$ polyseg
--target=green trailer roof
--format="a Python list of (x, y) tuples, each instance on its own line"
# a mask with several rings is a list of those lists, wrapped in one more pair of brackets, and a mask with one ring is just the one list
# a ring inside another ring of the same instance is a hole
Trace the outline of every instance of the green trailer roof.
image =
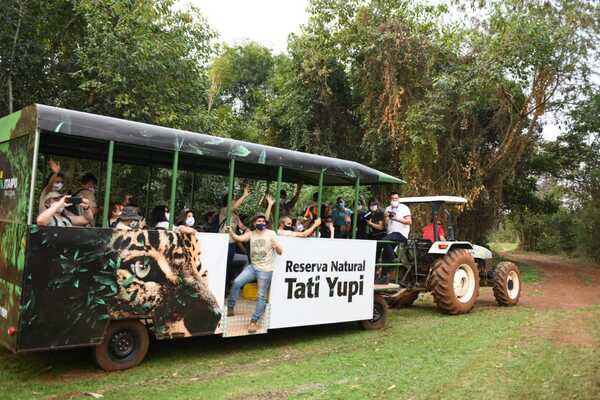
[[(139, 163), (161, 163), (161, 157), (155, 154), (153, 160), (149, 160), (152, 156), (152, 149), (161, 151), (172, 152), (178, 147), (182, 156), (182, 168), (221, 174), (226, 174), (228, 170), (228, 160), (236, 159), (236, 176), (241, 177), (271, 179), (275, 179), (277, 167), (284, 167), (283, 181), (317, 184), (319, 175), (324, 170), (324, 185), (351, 185), (359, 176), (361, 185), (400, 184), (405, 182), (400, 179), (353, 161), (344, 160), (210, 135), (180, 130), (104, 116), (42, 105), (36, 105), (39, 129), (43, 132), (42, 145), (47, 141), (46, 151), (60, 153), (61, 143), (77, 145), (72, 140), (83, 138), (92, 139), (94, 143), (113, 141), (117, 144), (117, 158), (121, 157), (125, 163), (129, 159)], [(82, 151), (89, 151), (97, 155), (99, 151), (88, 144)], [(148, 150), (136, 153), (133, 147), (142, 147)], [(107, 146), (100, 146), (102, 153)], [(119, 148), (129, 150), (119, 152)]]

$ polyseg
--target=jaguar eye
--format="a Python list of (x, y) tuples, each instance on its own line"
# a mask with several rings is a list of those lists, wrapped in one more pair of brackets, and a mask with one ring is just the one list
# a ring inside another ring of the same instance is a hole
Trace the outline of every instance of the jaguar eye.
[(149, 266), (151, 265), (145, 265), (141, 262), (140, 261), (136, 261), (136, 263), (131, 266), (132, 272), (139, 278), (143, 278), (147, 276), (150, 272), (151, 267)]

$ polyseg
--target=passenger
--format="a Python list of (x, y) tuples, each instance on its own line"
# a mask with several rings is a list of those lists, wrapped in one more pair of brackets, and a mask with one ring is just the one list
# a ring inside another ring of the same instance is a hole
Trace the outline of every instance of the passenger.
[(412, 222), (410, 209), (406, 205), (399, 203), (399, 194), (393, 191), (390, 195), (390, 205), (385, 209), (384, 218), (384, 222), (387, 228), (387, 235), (382, 240), (388, 241), (394, 243), (385, 243), (383, 246), (383, 255), (382, 259), (384, 263), (390, 263), (394, 262), (394, 247), (397, 245), (399, 249), (398, 253), (403, 266), (408, 267), (409, 263), (407, 258), (405, 245), (408, 239)]
[(335, 236), (335, 230), (332, 217), (331, 216), (331, 208), (326, 204), (322, 204), (321, 209), (321, 214), (323, 221), (320, 227), (320, 238), (328, 238), (333, 239)]
[(287, 236), (300, 237), (305, 238), (311, 236), (314, 232), (321, 224), (321, 219), (317, 218), (314, 222), (309, 228), (302, 231), (296, 231), (292, 222), (292, 220), (289, 216), (281, 217), (279, 223), (278, 234), (282, 236)]
[[(423, 239), (433, 242), (435, 241), (434, 232), (433, 215), (431, 218), (431, 222), (422, 229), (422, 235)], [(438, 234), (439, 240), (444, 241), (446, 240), (446, 233), (444, 228), (439, 219), (438, 218), (437, 226), (438, 230)]]
[(142, 216), (138, 214), (137, 209), (131, 206), (125, 206), (120, 216), (117, 224), (114, 228), (125, 230), (141, 229)]
[(284, 189), (280, 191), (280, 216), (290, 216), (292, 213), (292, 211), (296, 204), (299, 198), (302, 188), (302, 184), (297, 184), (295, 193), (291, 200), (287, 201), (287, 193)]
[(308, 219), (312, 221), (317, 218), (318, 214), (318, 192), (316, 192), (312, 195), (312, 199), (310, 204), (305, 211), (304, 216), (305, 219)]
[(175, 228), (174, 230), (178, 232), (191, 234), (195, 234), (198, 232), (195, 228), (195, 219), (194, 212), (188, 208), (184, 208), (175, 220), (175, 225), (174, 223)]
[(46, 208), (44, 204), (44, 199), (49, 192), (55, 192), (62, 193), (64, 186), (64, 177), (61, 172), (60, 164), (51, 159), (47, 162), (52, 172), (46, 179), (41, 193), (39, 199), (39, 214), (41, 214)]
[(113, 202), (110, 206), (109, 220), (108, 221), (109, 227), (113, 227), (112, 228), (116, 227), (119, 218), (122, 212), (123, 206), (121, 203), (117, 202)]
[(341, 196), (336, 199), (336, 205), (332, 211), (332, 215), (335, 231), (335, 238), (347, 238), (350, 231), (350, 227), (351, 217), (352, 211), (345, 206), (345, 202)]
[(88, 200), (84, 198), (81, 199), (81, 207), (84, 211), (82, 216), (74, 215), (68, 213), (65, 208), (71, 205), (70, 201), (72, 197), (55, 192), (49, 192), (45, 197), (43, 202), (45, 209), (43, 212), (38, 215), (36, 222), (38, 225), (45, 226), (67, 227), (76, 226), (85, 226), (91, 224), (93, 221), (93, 216), (91, 212)]
[(228, 226), (226, 230), (234, 241), (246, 242), (250, 241), (250, 262), (238, 276), (234, 280), (228, 301), (227, 310), (227, 316), (230, 317), (234, 315), (234, 309), (241, 288), (248, 283), (253, 282), (257, 282), (258, 292), (258, 296), (256, 308), (248, 327), (248, 333), (255, 333), (258, 329), (258, 321), (264, 313), (266, 306), (266, 297), (271, 281), (274, 265), (274, 253), (281, 255), (283, 252), (281, 245), (277, 242), (277, 236), (274, 231), (267, 229), (267, 220), (265, 214), (258, 214), (253, 219), (251, 224), (254, 228), (240, 236), (234, 233), (232, 227)]
[(169, 230), (169, 216), (170, 218), (168, 207), (164, 205), (158, 205), (160, 206), (155, 206), (151, 214), (150, 221), (151, 226), (157, 229), (162, 230)]
[[(246, 185), (242, 196), (232, 202), (231, 226), (235, 230), (239, 228), (246, 228), (241, 221), (236, 211), (251, 194), (250, 186)], [(228, 196), (224, 195), (222, 203), (222, 206), (219, 212), (219, 233), (226, 233), (227, 205)], [(229, 242), (227, 262), (228, 267), (231, 265), (235, 252), (237, 246), (234, 240), (230, 236)]]
[[(87, 199), (89, 203), (90, 209), (95, 218), (97, 211), (97, 205), (96, 198), (95, 194), (97, 185), (97, 179), (92, 173), (87, 173), (82, 176), (81, 181), (81, 187), (72, 195), (75, 197), (79, 197)], [(78, 215), (82, 215), (82, 211), (79, 206), (74, 213)]]
[(384, 213), (379, 207), (378, 200), (372, 197), (369, 201), (369, 208), (368, 212), (363, 215), (365, 221), (367, 226), (366, 238), (370, 240), (381, 240), (386, 234), (384, 223)]

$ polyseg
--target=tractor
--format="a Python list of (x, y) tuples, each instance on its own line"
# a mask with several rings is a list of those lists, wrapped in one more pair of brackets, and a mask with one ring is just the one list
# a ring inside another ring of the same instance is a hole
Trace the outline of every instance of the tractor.
[[(514, 263), (506, 261), (500, 262), (494, 267), (490, 265), (493, 257), (492, 252), (486, 248), (466, 241), (455, 240), (452, 214), (443, 206), (465, 204), (468, 200), (455, 196), (429, 196), (425, 197), (401, 197), (400, 202), (412, 208), (421, 205), (428, 205), (431, 209), (433, 228), (433, 241), (420, 238), (410, 238), (405, 246), (410, 265), (403, 265), (399, 260), (392, 265), (378, 264), (381, 268), (397, 267), (396, 283), (381, 286), (391, 288), (385, 291), (383, 296), (390, 307), (399, 307), (412, 305), (421, 292), (431, 292), (437, 307), (445, 313), (454, 315), (467, 313), (472, 310), (479, 295), (479, 287), (491, 286), (496, 300), (500, 306), (512, 306), (518, 303), (522, 287), (519, 268)], [(447, 230), (445, 240), (441, 240), (438, 219), (443, 212), (448, 216)]]

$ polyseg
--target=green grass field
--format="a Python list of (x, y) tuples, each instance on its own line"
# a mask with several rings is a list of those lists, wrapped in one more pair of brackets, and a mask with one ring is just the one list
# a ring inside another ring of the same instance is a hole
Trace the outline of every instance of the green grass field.
[[(472, 313), (461, 316), (446, 316), (439, 313), (425, 296), (416, 307), (391, 311), (387, 327), (379, 331), (361, 331), (354, 323), (278, 330), (265, 335), (226, 339), (215, 337), (196, 338), (153, 343), (145, 362), (135, 369), (113, 373), (104, 373), (95, 368), (86, 349), (16, 356), (0, 349), (0, 399), (65, 399), (86, 398), (85, 392), (101, 393), (105, 399), (277, 399), (282, 398), (311, 399), (353, 399), (376, 398), (429, 399), (600, 399), (600, 367), (598, 351), (595, 347), (556, 343), (550, 335), (575, 313), (586, 313), (587, 332), (596, 341), (600, 340), (600, 305), (574, 311), (543, 311), (523, 306), (501, 308), (488, 301), (480, 301)], [(540, 280), (540, 275), (533, 267), (524, 266), (525, 281)]]

